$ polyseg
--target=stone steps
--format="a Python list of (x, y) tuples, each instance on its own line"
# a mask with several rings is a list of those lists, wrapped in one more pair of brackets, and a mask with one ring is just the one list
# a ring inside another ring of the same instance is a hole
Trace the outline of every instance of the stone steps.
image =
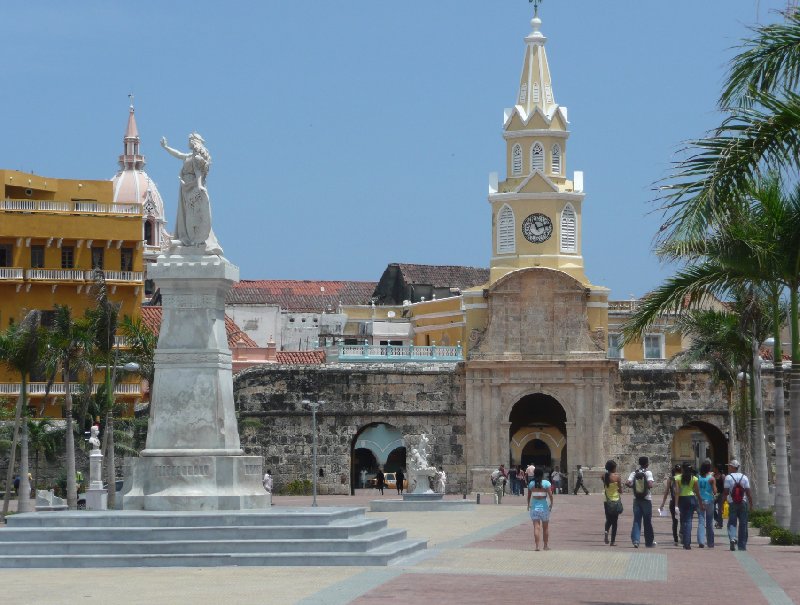
[(226, 566), (384, 565), (426, 548), (425, 541), (407, 539), (405, 529), (388, 529), (385, 519), (366, 519), (363, 508), (310, 508), (260, 511), (170, 513), (143, 511), (74, 511), (20, 514), (8, 517), (8, 527), (0, 531), (0, 568), (38, 567), (43, 568)]

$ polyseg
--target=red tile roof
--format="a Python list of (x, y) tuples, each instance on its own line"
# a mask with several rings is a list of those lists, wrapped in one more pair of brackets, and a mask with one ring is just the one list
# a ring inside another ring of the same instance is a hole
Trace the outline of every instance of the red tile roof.
[(340, 302), (345, 305), (364, 305), (369, 303), (378, 282), (295, 280), (243, 280), (233, 286), (226, 299), (226, 304), (276, 304), (284, 311), (303, 312), (322, 312), (328, 309), (335, 310)]
[(276, 351), (276, 361), (281, 364), (308, 365), (317, 365), (325, 363), (326, 357), (325, 352), (320, 349), (315, 351)]
[(442, 265), (425, 265), (397, 263), (398, 267), (406, 284), (416, 284), (429, 285), (436, 288), (453, 287), (464, 289), (488, 283), (489, 277), (489, 269), (474, 267)]
[[(256, 348), (258, 347), (257, 343), (239, 328), (231, 318), (225, 315), (225, 325), (229, 348), (239, 347)], [(162, 307), (158, 306), (143, 306), (141, 309), (141, 317), (144, 324), (155, 334), (159, 333), (162, 317)]]

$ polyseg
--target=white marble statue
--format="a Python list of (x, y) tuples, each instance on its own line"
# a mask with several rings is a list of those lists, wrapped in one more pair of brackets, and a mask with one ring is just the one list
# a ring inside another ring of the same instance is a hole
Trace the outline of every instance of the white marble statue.
[(89, 444), (91, 445), (93, 450), (100, 450), (99, 429), (98, 425), (93, 425), (90, 429), (90, 436), (88, 440)]
[(205, 146), (202, 137), (195, 132), (189, 135), (189, 153), (183, 153), (168, 146), (167, 139), (162, 136), (161, 145), (171, 155), (183, 161), (179, 178), (180, 182), (178, 210), (172, 249), (180, 246), (201, 248), (201, 253), (222, 256), (222, 250), (213, 232), (211, 221), (210, 199), (206, 185), (207, 178), (211, 162), (211, 157)]
[(426, 435), (422, 434), (417, 448), (412, 448), (408, 463), (409, 485), (412, 486), (412, 493), (416, 494), (425, 493), (432, 493), (430, 486), (431, 478), (435, 477), (437, 473), (436, 468), (430, 465), (428, 461), (428, 451), (429, 441)]
[(446, 490), (446, 484), (447, 478), (446, 473), (441, 466), (440, 466), (435, 479), (435, 492), (438, 493), (444, 494)]

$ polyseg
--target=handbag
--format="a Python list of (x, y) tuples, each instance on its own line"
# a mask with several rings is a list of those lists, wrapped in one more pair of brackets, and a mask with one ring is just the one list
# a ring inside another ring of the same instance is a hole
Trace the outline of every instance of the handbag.
[(606, 513), (610, 515), (614, 514), (618, 515), (622, 514), (624, 508), (622, 503), (621, 498), (617, 500), (610, 500), (606, 491), (606, 489), (603, 489), (605, 498), (604, 506)]

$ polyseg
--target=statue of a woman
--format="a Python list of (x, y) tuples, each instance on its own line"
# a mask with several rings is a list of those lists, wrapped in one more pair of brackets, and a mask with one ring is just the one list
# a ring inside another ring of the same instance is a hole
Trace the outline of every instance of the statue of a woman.
[(174, 239), (171, 247), (183, 246), (204, 248), (203, 253), (222, 255), (222, 250), (211, 228), (211, 219), (210, 200), (206, 186), (206, 181), (211, 162), (211, 156), (205, 147), (202, 137), (195, 132), (189, 135), (189, 153), (182, 153), (168, 146), (166, 138), (161, 139), (161, 146), (173, 156), (183, 161), (179, 179), (180, 183), (178, 208)]

